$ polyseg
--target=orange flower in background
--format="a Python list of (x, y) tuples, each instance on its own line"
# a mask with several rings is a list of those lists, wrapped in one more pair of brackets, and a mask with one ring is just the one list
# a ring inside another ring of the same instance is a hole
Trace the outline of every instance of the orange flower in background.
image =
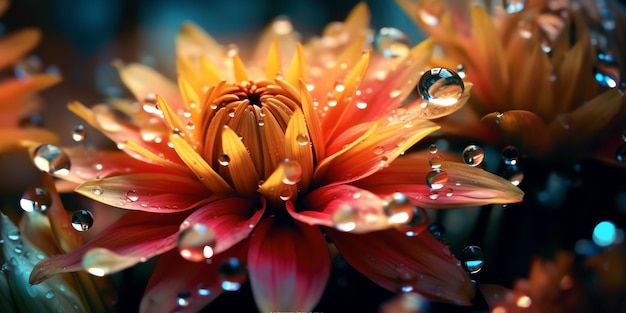
[[(4, 79), (0, 81), (0, 133), (0, 153), (5, 153), (17, 151), (43, 143), (55, 143), (58, 139), (52, 132), (34, 127), (20, 125), (24, 118), (37, 111), (39, 104), (35, 96), (36, 92), (58, 83), (61, 79), (60, 75), (42, 74), (35, 74), (22, 77)], [(39, 30), (32, 28), (27, 28), (15, 32), (0, 39), (0, 69), (16, 63), (29, 51), (33, 49), (40, 39), (41, 35)], [(10, 1), (2, 0), (0, 4), (0, 14), (4, 13), (8, 6)]]
[(122, 152), (42, 145), (32, 151), (36, 166), (78, 185), (76, 192), (102, 203), (131, 211), (85, 245), (71, 253), (43, 261), (32, 272), (31, 283), (41, 283), (54, 274), (85, 270), (102, 277), (160, 255), (141, 303), (141, 312), (182, 310), (197, 311), (225, 291), (236, 290), (249, 278), (256, 303), (260, 311), (310, 310), (316, 305), (324, 290), (331, 268), (328, 238), (348, 262), (366, 276), (391, 291), (415, 291), (430, 300), (469, 305), (475, 290), (469, 278), (448, 248), (428, 232), (426, 208), (452, 208), (521, 201), (523, 193), (509, 182), (485, 171), (462, 164), (438, 159), (429, 154), (403, 154), (407, 149), (439, 127), (426, 119), (446, 115), (460, 108), (469, 97), (472, 84), (464, 83), (445, 68), (426, 71), (427, 85), (419, 85), (430, 101), (418, 100), (402, 105), (417, 83), (432, 53), (432, 42), (425, 42), (411, 49), (393, 42), (381, 45), (394, 51), (370, 51), (369, 13), (365, 4), (358, 4), (345, 22), (328, 25), (322, 36), (301, 46), (288, 20), (276, 20), (263, 35), (247, 68), (235, 46), (223, 47), (191, 23), (183, 26), (177, 39), (178, 85), (141, 64), (117, 65), (122, 79), (139, 101), (133, 104), (122, 101), (90, 108), (71, 102), (70, 109), (116, 142)]
[(577, 158), (593, 154), (608, 161), (622, 161), (626, 150), (622, 136), (626, 122), (626, 101), (622, 93), (625, 86), (623, 74), (626, 57), (626, 27), (623, 10), (613, 1), (583, 1), (576, 5), (563, 1), (530, 0), (526, 1), (509, 1), (507, 7), (496, 1), (488, 6), (462, 1), (423, 0), (419, 1), (397, 1), (411, 17), (436, 43), (440, 49), (430, 64), (455, 68), (462, 66), (466, 79), (474, 83), (473, 95), (466, 106), (460, 112), (439, 121), (444, 132), (466, 136), (503, 146), (516, 145), (528, 156)]

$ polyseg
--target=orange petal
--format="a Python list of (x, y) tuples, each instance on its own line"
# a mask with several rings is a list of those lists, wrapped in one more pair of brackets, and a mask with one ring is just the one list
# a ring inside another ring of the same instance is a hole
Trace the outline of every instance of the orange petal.
[(120, 175), (98, 180), (88, 181), (78, 186), (75, 191), (87, 197), (108, 205), (125, 209), (143, 211), (155, 213), (171, 213), (198, 207), (197, 203), (215, 199), (216, 195), (212, 195), (198, 180), (183, 176), (152, 173), (148, 174), (140, 174)]
[(267, 217), (257, 225), (250, 240), (250, 245), (248, 253), (248, 266), (251, 285), (256, 304), (261, 312), (280, 311), (309, 311), (315, 306), (321, 297), (330, 274), (330, 258), (325, 240), (318, 228), (302, 224), (298, 222), (286, 223), (274, 221), (278, 218)]
[(41, 31), (34, 28), (25, 28), (5, 36), (0, 41), (0, 69), (14, 63), (19, 59), (27, 52), (33, 49), (39, 41), (41, 37)]
[(16, 112), (17, 117), (15, 120), (16, 123), (23, 113), (24, 115), (24, 101), (25, 97), (46, 88), (58, 83), (61, 81), (61, 76), (44, 74), (39, 74), (20, 79), (9, 79), (0, 83), (0, 103), (3, 103), (0, 107), (0, 112)]
[(229, 127), (224, 127), (222, 131), (222, 145), (223, 153), (227, 155), (229, 159), (227, 167), (229, 173), (235, 189), (239, 194), (253, 197), (256, 193), (260, 177), (248, 152), (247, 148), (239, 138), (239, 136)]
[(407, 236), (395, 230), (387, 230), (362, 234), (352, 234), (328, 229), (328, 234), (346, 261), (364, 275), (383, 287), (395, 292), (410, 288), (428, 299), (433, 301), (448, 302), (460, 305), (470, 305), (475, 293), (475, 289), (468, 276), (462, 268), (458, 260), (453, 257), (448, 247), (440, 242), (428, 232), (423, 232), (417, 236)]
[(12, 152), (23, 151), (27, 149), (31, 149), (41, 144), (53, 144), (59, 141), (58, 137), (54, 133), (47, 130), (34, 128), (15, 129), (11, 128), (9, 129), (2, 129), (2, 136), (0, 136), (0, 154), (8, 153)]
[(300, 80), (306, 81), (306, 69), (305, 58), (302, 46), (298, 42), (296, 45), (296, 50), (291, 63), (287, 72), (286, 79), (291, 85), (296, 86)]
[(387, 195), (397, 192), (403, 193), (413, 200), (419, 206), (438, 209), (470, 207), (496, 203), (507, 203), (520, 202), (524, 194), (520, 189), (507, 180), (484, 170), (461, 163), (445, 161), (439, 161), (441, 164), (440, 169), (448, 179), (442, 180), (443, 186), (432, 194), (427, 182), (427, 175), (433, 171), (428, 160), (420, 155), (406, 155), (397, 159), (386, 168), (370, 176), (355, 182), (356, 186), (372, 192), (378, 195)]
[(120, 78), (131, 91), (137, 100), (143, 102), (150, 95), (154, 95), (158, 94), (168, 101), (174, 112), (185, 109), (182, 99), (179, 93), (178, 86), (155, 70), (142, 64), (132, 63), (127, 65), (115, 64), (119, 72)]
[(501, 133), (504, 137), (510, 144), (522, 146), (527, 153), (535, 155), (540, 155), (544, 154), (556, 138), (552, 138), (551, 133), (545, 122), (533, 112), (520, 110), (513, 110), (501, 113), (495, 112), (484, 116), (481, 121)]

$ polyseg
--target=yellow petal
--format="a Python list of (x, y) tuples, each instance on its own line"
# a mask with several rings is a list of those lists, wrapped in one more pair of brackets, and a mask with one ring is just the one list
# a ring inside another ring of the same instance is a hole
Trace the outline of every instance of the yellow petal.
[(232, 58), (234, 70), (235, 79), (238, 83), (239, 82), (249, 81), (249, 77), (246, 69), (245, 66), (239, 56), (239, 55), (235, 54)]
[(38, 29), (32, 28), (26, 28), (12, 33), (3, 37), (0, 41), (0, 69), (14, 63), (22, 57), (27, 52), (34, 48), (41, 38), (41, 33)]
[(325, 144), (323, 138), (323, 134), (320, 121), (313, 103), (312, 97), (308, 90), (306, 85), (303, 81), (299, 81), (299, 87), (301, 98), (301, 103), (308, 131), (314, 150), (317, 162), (319, 162), (325, 157), (326, 150)]
[(229, 127), (224, 127), (222, 133), (222, 143), (223, 153), (227, 155), (229, 159), (227, 167), (236, 191), (240, 195), (244, 195), (248, 197), (254, 197), (255, 194), (258, 187), (258, 183), (260, 179), (259, 175), (249, 154), (246, 147), (239, 138), (239, 136)]
[(300, 189), (306, 191), (313, 174), (314, 164), (312, 146), (310, 140), (310, 135), (308, 131), (304, 116), (302, 112), (299, 108), (296, 108), (285, 132), (285, 153), (287, 158), (298, 162), (302, 169), (302, 176), (300, 180)]
[(281, 62), (280, 55), (278, 49), (278, 45), (276, 41), (273, 41), (269, 49), (265, 66), (265, 75), (268, 80), (273, 80), (281, 70)]
[(299, 42), (296, 46), (296, 51), (294, 55), (291, 63), (287, 73), (286, 80), (292, 85), (297, 85), (298, 81), (301, 80), (306, 81), (306, 67), (303, 49)]

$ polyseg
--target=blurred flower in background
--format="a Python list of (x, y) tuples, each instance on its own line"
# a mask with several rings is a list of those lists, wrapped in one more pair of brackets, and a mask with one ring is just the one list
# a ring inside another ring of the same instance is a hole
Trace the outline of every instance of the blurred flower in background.
[[(131, 211), (83, 246), (72, 252), (40, 262), (30, 276), (35, 285), (58, 273), (86, 270), (97, 276), (115, 273), (159, 255), (139, 309), (145, 311), (199, 310), (222, 293), (238, 290), (248, 279), (259, 311), (310, 310), (319, 302), (330, 274), (331, 262), (327, 239), (350, 265), (380, 285), (394, 292), (418, 292), (429, 300), (470, 306), (475, 290), (466, 272), (464, 267), (439, 240), (427, 231), (428, 219), (424, 208), (439, 209), (521, 201), (523, 193), (507, 180), (475, 167), (438, 158), (431, 153), (402, 155), (409, 148), (439, 127), (425, 119), (444, 116), (458, 110), (469, 97), (472, 85), (446, 69), (432, 69), (420, 75), (432, 53), (431, 41), (411, 48), (401, 31), (389, 27), (371, 33), (368, 7), (363, 2), (355, 7), (346, 20), (328, 25), (320, 36), (302, 45), (289, 19), (279, 16), (260, 36), (257, 47), (245, 63), (241, 60), (246, 50), (233, 44), (223, 46), (192, 23), (183, 25), (177, 38), (177, 85), (146, 65), (115, 62), (121, 78), (137, 101), (116, 100), (89, 108), (75, 101), (69, 105), (71, 110), (115, 142), (121, 151), (101, 151), (88, 147), (62, 148), (47, 144), (32, 150), (33, 161), (40, 169), (77, 184), (76, 192), (102, 203)], [(94, 223), (90, 212), (77, 211), (75, 218), (84, 231)], [(403, 106), (403, 101), (417, 85), (425, 97)]]
[(468, 106), (458, 113), (439, 121), (444, 132), (468, 137), (495, 145), (501, 149), (508, 145), (516, 146), (521, 153), (532, 157), (570, 159), (575, 160), (592, 155), (621, 165), (626, 149), (623, 136), (626, 123), (626, 101), (622, 94), (626, 84), (623, 73), (626, 68), (626, 27), (623, 6), (615, 1), (557, 1), (553, 0), (503, 1), (455, 1), (433, 0), (409, 1), (399, 0), (402, 7), (438, 45), (439, 51), (432, 61), (433, 65), (461, 69), (466, 78), (475, 84), (475, 90)]

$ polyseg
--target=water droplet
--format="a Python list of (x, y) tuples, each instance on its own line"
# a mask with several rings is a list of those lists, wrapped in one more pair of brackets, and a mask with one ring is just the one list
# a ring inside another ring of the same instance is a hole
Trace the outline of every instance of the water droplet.
[(438, 148), (436, 144), (430, 144), (428, 149), (431, 154), (436, 154), (438, 152)]
[(335, 84), (334, 88), (336, 92), (343, 92), (345, 90), (345, 86), (343, 84), (341, 80), (339, 80), (335, 82)]
[(517, 298), (516, 303), (516, 305), (521, 308), (528, 308), (531, 306), (532, 302), (531, 298), (529, 296), (525, 295), (521, 295)]
[(429, 195), (429, 197), (431, 200), (435, 200), (439, 198), (439, 192), (434, 190), (432, 190)]
[(616, 151), (615, 157), (618, 162), (624, 162), (626, 159), (626, 144), (623, 144), (619, 146)]
[(297, 143), (301, 146), (305, 146), (309, 144), (309, 138), (307, 134), (301, 133), (296, 138)]
[(362, 110), (367, 108), (368, 105), (367, 102), (361, 101), (360, 101), (356, 102), (356, 104), (357, 108)]
[(218, 156), (218, 163), (222, 166), (228, 166), (230, 162), (230, 158), (227, 154), (223, 153)]
[(140, 258), (136, 257), (126, 256), (118, 254), (110, 250), (103, 248), (92, 248), (84, 254), (82, 261), (83, 267), (92, 275), (100, 277), (125, 269), (137, 263)]
[(9, 240), (16, 241), (20, 239), (20, 234), (19, 230), (15, 229), (10, 229), (8, 232), (7, 236)]
[(72, 139), (76, 142), (80, 142), (84, 140), (86, 136), (86, 130), (84, 126), (82, 125), (76, 125), (73, 130), (72, 133)]
[(517, 148), (509, 145), (505, 147), (502, 151), (501, 155), (503, 160), (506, 165), (517, 165), (519, 158), (519, 152)]
[(401, 57), (408, 55), (410, 48), (410, 44), (407, 36), (401, 31), (395, 28), (391, 27), (384, 27), (379, 29), (373, 40), (373, 46), (376, 51), (386, 57), (392, 58)]
[(483, 150), (481, 147), (474, 145), (469, 145), (463, 150), (462, 154), (464, 162), (468, 165), (473, 166), (477, 166), (481, 164), (483, 160), (485, 155)]
[(353, 207), (347, 204), (343, 204), (338, 207), (335, 210), (332, 214), (332, 220), (335, 228), (341, 231), (349, 232), (355, 229), (356, 227), (357, 212)]
[(36, 187), (30, 188), (22, 195), (20, 202), (20, 207), (26, 212), (43, 212), (49, 208), (52, 203), (52, 198), (48, 191), (43, 188)]
[(519, 12), (523, 10), (524, 9), (526, 0), (505, 0), (504, 2), (505, 8), (507, 13), (511, 14)]
[(289, 189), (285, 189), (283, 190), (282, 190), (279, 196), (279, 198), (283, 201), (288, 201), (292, 196), (292, 191)]
[(376, 146), (374, 149), (374, 154), (379, 155), (380, 155), (385, 152), (385, 150), (383, 146)]
[(456, 71), (460, 78), (463, 79), (467, 76), (466, 75), (464, 65), (458, 63)]
[(47, 299), (51, 299), (55, 297), (55, 295), (54, 291), (50, 290), (45, 293), (45, 298)]
[(425, 72), (420, 79), (418, 85), (418, 90), (424, 100), (425, 100), (430, 104), (441, 106), (452, 106), (456, 104), (461, 97), (464, 91), (464, 83), (457, 73), (447, 68), (434, 68)]
[(447, 197), (452, 197), (453, 195), (453, 189), (451, 188), (447, 188), (445, 191), (446, 198)]
[(86, 210), (80, 210), (73, 213), (71, 218), (71, 222), (74, 229), (78, 231), (85, 231), (90, 229), (93, 225), (94, 220), (91, 212)]
[(434, 237), (440, 241), (444, 241), (445, 229), (442, 225), (437, 223), (432, 223), (434, 224), (429, 225), (428, 230)]
[(103, 194), (104, 193), (104, 189), (100, 186), (96, 186), (98, 185), (92, 187), (91, 191), (93, 194), (98, 196)]
[(192, 295), (191, 294), (189, 291), (185, 290), (183, 290), (177, 294), (176, 301), (177, 304), (181, 307), (186, 307), (190, 304)]
[(484, 255), (481, 248), (477, 246), (468, 246), (464, 248), (459, 256), (459, 260), (461, 261), (462, 265), (466, 271), (470, 274), (475, 274), (479, 273), (482, 269), (484, 264)]
[(433, 159), (429, 159), (429, 164), (433, 170), (439, 169), (441, 167), (442, 163), (441, 159), (439, 158), (431, 158)]
[(522, 170), (519, 166), (515, 165), (510, 165), (512, 166), (507, 166), (504, 170), (501, 176), (502, 177), (510, 181), (513, 185), (518, 186), (524, 178), (524, 174)]
[(209, 289), (202, 284), (199, 284), (197, 288), (197, 291), (198, 295), (203, 296), (209, 296), (211, 293), (210, 289)]
[(406, 285), (401, 287), (401, 292), (410, 292), (414, 290), (413, 286), (410, 285)]
[(34, 154), (33, 161), (37, 168), (45, 172), (56, 175), (65, 175), (69, 174), (70, 166), (70, 160), (68, 156), (58, 147), (54, 145), (49, 144), (45, 144), (40, 146), (35, 149)]
[(390, 223), (395, 224), (403, 224), (407, 222), (412, 219), (414, 212), (414, 206), (405, 194), (397, 192), (391, 195), (384, 200), (384, 210), (388, 218)]
[[(283, 167), (284, 173), (282, 178), (282, 182), (287, 185), (294, 185), (300, 181), (302, 177), (302, 168), (299, 162), (293, 160), (285, 159), (283, 162)], [(290, 192), (289, 193), (291, 196), (291, 191), (287, 189), (285, 190)], [(282, 193), (281, 196), (282, 198)]]
[(126, 198), (128, 202), (136, 202), (139, 198), (138, 194), (137, 194), (136, 190), (129, 190), (126, 194)]
[(218, 269), (218, 273), (222, 280), (221, 286), (223, 290), (228, 291), (236, 291), (240, 289), (242, 284), (246, 281), (247, 275), (245, 265), (241, 263), (239, 259), (234, 257), (228, 259), (221, 264)]
[(203, 261), (213, 256), (213, 249), (216, 243), (216, 236), (213, 230), (207, 226), (199, 223), (196, 224), (181, 230), (179, 234), (177, 247), (181, 256), (187, 260), (197, 262)]
[(431, 190), (438, 190), (442, 188), (447, 184), (448, 180), (448, 173), (443, 170), (439, 169), (435, 169), (427, 174), (426, 178), (426, 182), (428, 186)]

